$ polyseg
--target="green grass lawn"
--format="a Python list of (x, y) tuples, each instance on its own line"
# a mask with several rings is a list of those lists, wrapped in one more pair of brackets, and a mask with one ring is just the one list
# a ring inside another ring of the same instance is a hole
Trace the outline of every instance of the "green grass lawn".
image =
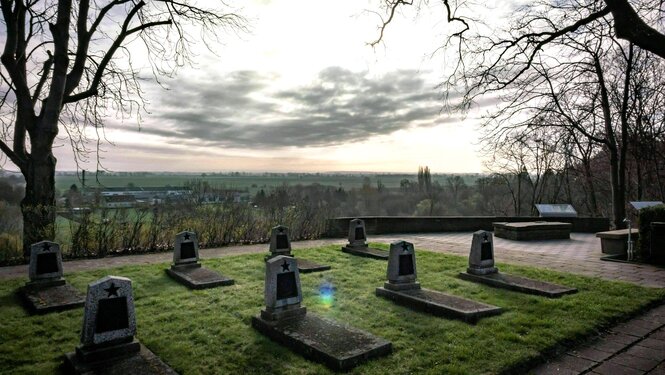
[[(294, 255), (334, 266), (330, 271), (301, 275), (304, 304), (311, 313), (341, 321), (391, 341), (394, 347), (391, 355), (369, 361), (353, 370), (359, 374), (445, 373), (450, 374), (499, 373), (531, 360), (559, 344), (578, 340), (665, 297), (665, 289), (655, 289), (526, 267), (498, 264), (501, 271), (577, 287), (580, 293), (556, 299), (525, 295), (459, 280), (456, 275), (467, 268), (467, 258), (417, 250), (418, 279), (424, 288), (437, 290), (504, 307), (503, 315), (482, 319), (475, 325), (416, 312), (375, 296), (374, 290), (385, 282), (387, 262), (344, 254), (336, 245), (321, 248), (294, 251)], [(251, 328), (250, 320), (263, 306), (264, 253), (229, 257), (203, 261), (204, 265), (235, 279), (236, 285), (197, 291), (192, 291), (168, 278), (164, 271), (168, 264), (136, 266), (66, 274), (67, 281), (84, 292), (87, 284), (108, 274), (129, 277), (133, 282), (139, 340), (177, 371), (184, 374), (204, 374), (331, 373), (325, 366), (310, 361), (262, 336)], [(52, 374), (62, 362), (62, 354), (73, 350), (78, 343), (82, 323), (83, 309), (38, 316), (27, 316), (14, 293), (25, 280), (16, 279), (2, 282), (0, 288), (0, 374)], [(319, 298), (318, 287), (325, 282), (331, 282), (337, 289), (332, 302)]]

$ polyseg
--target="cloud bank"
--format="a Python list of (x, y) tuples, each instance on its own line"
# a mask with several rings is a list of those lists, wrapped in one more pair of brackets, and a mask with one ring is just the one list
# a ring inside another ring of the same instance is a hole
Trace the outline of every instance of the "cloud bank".
[(160, 98), (149, 105), (151, 113), (140, 132), (164, 137), (167, 143), (217, 147), (252, 149), (276, 149), (288, 147), (325, 147), (364, 141), (379, 135), (388, 135), (400, 130), (418, 127), (428, 127), (458, 120), (440, 115), (441, 101), (433, 84), (427, 83), (416, 70), (399, 70), (376, 77), (338, 67), (330, 67), (321, 71), (311, 83), (294, 87), (276, 88), (276, 77), (254, 71), (237, 71), (223, 75), (179, 77), (169, 85), (171, 89), (153, 96)]

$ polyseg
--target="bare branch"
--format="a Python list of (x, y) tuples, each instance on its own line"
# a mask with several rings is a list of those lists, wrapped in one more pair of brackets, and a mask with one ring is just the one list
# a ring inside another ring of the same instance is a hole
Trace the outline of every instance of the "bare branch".
[(396, 11), (399, 6), (404, 5), (412, 5), (413, 3), (412, 1), (398, 0), (393, 1), (387, 1), (388, 6), (389, 10), (389, 15), (388, 19), (384, 21), (382, 19), (382, 24), (379, 28), (379, 34), (378, 38), (374, 41), (368, 44), (373, 47), (382, 41), (384, 34), (384, 32), (387, 27), (392, 21), (394, 17)]

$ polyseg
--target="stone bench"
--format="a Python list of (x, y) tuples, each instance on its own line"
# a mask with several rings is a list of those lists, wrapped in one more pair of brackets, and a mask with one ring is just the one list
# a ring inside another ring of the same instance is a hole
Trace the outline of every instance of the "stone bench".
[(520, 241), (537, 240), (564, 239), (569, 239), (572, 228), (572, 224), (568, 223), (560, 222), (532, 221), (534, 222), (493, 222), (494, 234), (497, 237)]
[[(601, 249), (602, 253), (613, 255), (626, 254), (629, 229), (621, 229), (617, 230), (613, 230), (596, 233), (596, 237), (601, 238)], [(639, 229), (631, 228), (630, 232), (633, 243), (636, 243), (639, 236)]]

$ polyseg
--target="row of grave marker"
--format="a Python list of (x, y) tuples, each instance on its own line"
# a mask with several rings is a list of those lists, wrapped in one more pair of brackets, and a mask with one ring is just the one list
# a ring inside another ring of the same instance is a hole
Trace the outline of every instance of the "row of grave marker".
[[(272, 339), (293, 347), (298, 351), (335, 369), (348, 369), (371, 357), (388, 354), (392, 351), (392, 343), (368, 333), (307, 313), (306, 308), (301, 306), (302, 296), (297, 259), (291, 255), (287, 227), (274, 227), (271, 237), (271, 255), (266, 260), (265, 291), (265, 309), (252, 319), (252, 326)], [(75, 372), (86, 372), (105, 361), (139, 356), (147, 365), (152, 361), (157, 361), (167, 374), (172, 371), (134, 338), (136, 331), (136, 321), (130, 280), (122, 277), (109, 276), (89, 284), (86, 299), (81, 344), (75, 351), (66, 355), (66, 365)], [(383, 288), (376, 288), (376, 294), (402, 304), (438, 315), (442, 315), (473, 322), (482, 317), (501, 313), (501, 308), (422, 288), (418, 282), (414, 244), (403, 241), (391, 243), (388, 259), (387, 280)], [(40, 283), (62, 287), (62, 261), (58, 244), (42, 241), (31, 248), (30, 281), (25, 288), (32, 289)], [(473, 236), (467, 274), (481, 277), (499, 275), (495, 266), (492, 236), (490, 232), (478, 231)], [(190, 231), (177, 234), (173, 266), (187, 266), (198, 263), (198, 247), (195, 234)], [(348, 246), (364, 247), (366, 238), (362, 221), (357, 219), (351, 223)], [(335, 335), (316, 335), (322, 331), (348, 336), (348, 340), (341, 346), (325, 341)], [(495, 277), (487, 284), (499, 286)], [(464, 311), (459, 306), (464, 306), (470, 311)], [(571, 288), (563, 294), (574, 292)], [(472, 278), (471, 281), (484, 281)]]

